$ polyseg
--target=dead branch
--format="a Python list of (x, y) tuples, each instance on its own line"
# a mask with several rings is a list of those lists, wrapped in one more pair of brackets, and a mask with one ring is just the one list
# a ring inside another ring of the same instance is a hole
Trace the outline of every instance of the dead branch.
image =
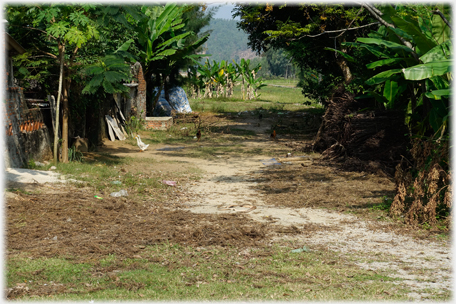
[(288, 40), (290, 41), (294, 41), (299, 40), (306, 37), (313, 38), (326, 34), (337, 33), (344, 32), (350, 30), (355, 30), (370, 26), (379, 24), (379, 22), (375, 22), (366, 25), (358, 26), (360, 27), (341, 29), (343, 30), (325, 31), (324, 32), (314, 35), (304, 35), (297, 38), (294, 38)]
[[(370, 5), (365, 3), (361, 3), (361, 5), (365, 6), (372, 16), (376, 19), (383, 25), (388, 27), (395, 28), (395, 26), (385, 21), (378, 12), (379, 12), (377, 9)], [(412, 55), (418, 62), (418, 57), (416, 53), (414, 48), (410, 42), (406, 40), (402, 37), (396, 34), (396, 35), (401, 42), (406, 46), (412, 50)]]
[(55, 55), (51, 53), (46, 52), (39, 49), (38, 50), (37, 48), (38, 52), (40, 52), (51, 57), (52, 58), (56, 59), (59, 58)]

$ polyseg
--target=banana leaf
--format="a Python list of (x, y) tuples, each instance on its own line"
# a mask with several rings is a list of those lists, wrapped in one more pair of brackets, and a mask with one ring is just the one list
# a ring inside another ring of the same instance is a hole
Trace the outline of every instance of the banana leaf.
[(174, 49), (166, 49), (161, 52), (154, 55), (155, 56), (150, 59), (152, 61), (160, 59), (166, 56), (168, 56), (172, 55), (176, 53), (176, 50)]
[(406, 32), (400, 28), (394, 28), (388, 27), (387, 30), (392, 33), (397, 35), (409, 41), (413, 41), (413, 37)]
[(402, 83), (393, 80), (389, 80), (384, 83), (386, 84), (385, 85), (383, 95), (388, 101), (385, 105), (385, 108), (389, 109), (394, 108), (395, 108), (397, 99), (407, 88), (407, 83), (405, 83), (402, 79)]
[[(445, 42), (452, 38), (452, 34), (451, 30), (438, 14), (434, 14), (431, 19), (432, 25), (432, 37), (440, 44)], [(435, 5), (445, 14), (451, 14), (451, 6), (447, 5), (451, 3), (446, 4)], [(450, 21), (451, 23), (451, 18)]]
[(383, 95), (388, 101), (388, 103), (391, 103), (395, 98), (398, 91), (398, 84), (396, 81), (388, 80), (385, 83), (384, 89), (383, 91)]
[(452, 46), (452, 42), (453, 41), (449, 40), (441, 44), (437, 46), (436, 46), (429, 51), (427, 53), (420, 57), (420, 60), (424, 63), (428, 63), (430, 62), (443, 60), (447, 59), (451, 56), (453, 52)]
[[(435, 76), (437, 77), (432, 77), (428, 79), (430, 80), (437, 90), (444, 89), (448, 89), (450, 84), (449, 83), (448, 79), (445, 78), (447, 77)], [(430, 87), (428, 84), (425, 86)]]
[(364, 48), (371, 52), (374, 55), (380, 58), (391, 58), (391, 56), (383, 52), (383, 50), (378, 47), (369, 45), (368, 44), (352, 42), (344, 42), (340, 44), (343, 46), (347, 46), (360, 48)]
[(373, 69), (377, 67), (385, 66), (385, 65), (387, 66), (398, 63), (405, 60), (411, 60), (408, 58), (392, 58), (388, 59), (384, 59), (367, 64), (366, 67), (369, 69)]
[(131, 44), (134, 40), (133, 39), (129, 39), (116, 50), (115, 53), (122, 51), (127, 51), (129, 48)]
[(393, 69), (391, 70), (385, 71), (378, 74), (374, 76), (367, 80), (366, 81), (365, 83), (369, 85), (379, 84), (384, 82), (392, 77), (396, 74), (400, 73), (403, 71), (400, 69)]
[(358, 38), (357, 41), (358, 42), (369, 44), (372, 44), (386, 47), (394, 51), (403, 51), (408, 53), (412, 53), (414, 51), (413, 50), (406, 46), (393, 42), (381, 39), (371, 38)]
[(445, 75), (447, 73), (451, 72), (452, 60), (442, 60), (440, 61), (427, 63), (414, 66), (409, 68), (403, 69), (403, 73), (405, 78), (409, 80), (421, 80), (437, 76)]
[(162, 48), (160, 47), (168, 46), (175, 42), (177, 42), (181, 39), (183, 39), (189, 35), (193, 33), (194, 32), (185, 32), (185, 33), (178, 35), (163, 42), (157, 45), (157, 48)]
[(334, 51), (341, 55), (346, 59), (351, 62), (355, 62), (355, 59), (351, 56), (339, 50), (333, 49), (334, 48), (325, 47), (324, 50), (327, 50)]
[(449, 89), (442, 89), (440, 90), (435, 90), (428, 92), (425, 93), (426, 97), (431, 98), (429, 99), (440, 100), (441, 98), (442, 97), (448, 97), (448, 99), (451, 95), (451, 90)]
[(168, 18), (172, 11), (176, 8), (177, 4), (175, 3), (167, 3), (163, 11), (160, 15), (156, 20), (156, 24), (159, 26), (166, 20), (166, 21), (170, 20)]
[(396, 16), (392, 16), (391, 18), (396, 26), (413, 36), (413, 41), (418, 49), (416, 50), (418, 54), (424, 54), (436, 46), (436, 43), (426, 37), (417, 26), (410, 22), (408, 22), (402, 18)]

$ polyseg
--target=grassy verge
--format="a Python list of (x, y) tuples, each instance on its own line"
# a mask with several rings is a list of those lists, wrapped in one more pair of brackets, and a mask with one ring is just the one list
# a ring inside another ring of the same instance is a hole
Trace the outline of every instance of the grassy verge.
[(102, 197), (121, 190), (126, 190), (129, 196), (139, 199), (150, 196), (152, 192), (156, 201), (176, 190), (162, 183), (163, 179), (171, 180), (181, 182), (199, 180), (202, 172), (200, 169), (190, 166), (182, 166), (177, 162), (170, 161), (165, 163), (177, 166), (181, 169), (177, 171), (169, 170), (165, 173), (160, 170), (160, 166), (167, 165), (162, 162), (159, 165), (154, 159), (146, 158), (140, 158), (118, 157), (110, 155), (97, 154), (96, 158), (85, 157), (83, 161), (79, 162), (58, 163), (56, 171), (63, 174), (69, 179), (74, 179), (78, 181), (74, 183), (77, 187), (83, 187), (90, 186), (95, 194)]
[(114, 255), (109, 255), (100, 260), (84, 263), (74, 263), (70, 258), (28, 259), (26, 253), (10, 259), (7, 269), (7, 278), (10, 297), (26, 300), (147, 300), (271, 300), (359, 300), (366, 301), (381, 300), (406, 300), (405, 290), (393, 284), (397, 280), (385, 274), (357, 268), (351, 261), (335, 258), (336, 253), (327, 251), (314, 251), (298, 253), (291, 253), (292, 248), (275, 246), (262, 248), (242, 249), (217, 247), (193, 248), (171, 243), (145, 247), (135, 258), (124, 258)]

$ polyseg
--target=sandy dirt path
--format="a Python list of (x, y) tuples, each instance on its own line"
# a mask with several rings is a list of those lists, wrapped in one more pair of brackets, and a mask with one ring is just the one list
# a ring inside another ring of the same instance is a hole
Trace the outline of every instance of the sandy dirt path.
[[(312, 208), (293, 208), (267, 204), (265, 200), (265, 194), (257, 189), (264, 182), (257, 177), (265, 170), (274, 170), (274, 166), (267, 166), (262, 163), (271, 158), (263, 155), (244, 157), (232, 157), (228, 155), (219, 155), (213, 160), (186, 157), (186, 150), (207, 144), (203, 142), (187, 146), (176, 147), (161, 145), (151, 146), (146, 152), (136, 154), (142, 157), (151, 157), (158, 161), (173, 161), (190, 164), (203, 170), (203, 179), (185, 186), (185, 190), (193, 198), (181, 207), (196, 213), (227, 213), (242, 212), (258, 222), (267, 221), (276, 225), (291, 226), (304, 229), (310, 225), (318, 225), (319, 229), (307, 233), (287, 238), (306, 246), (323, 246), (341, 256), (359, 256), (357, 266), (375, 271), (386, 270), (391, 272), (390, 276), (402, 279), (395, 283), (409, 287), (412, 291), (409, 295), (412, 300), (424, 300), (432, 293), (442, 293), (452, 290), (452, 256), (449, 242), (442, 241), (418, 240), (412, 237), (381, 229), (382, 223), (377, 221), (373, 223), (349, 214), (340, 213), (332, 210)], [(280, 151), (279, 144), (271, 142), (264, 133), (257, 141), (246, 143), (260, 148)], [(132, 153), (112, 153), (119, 156), (128, 155), (132, 157)], [(114, 144), (107, 142), (108, 148)], [(288, 236), (280, 236), (282, 241)], [(272, 243), (278, 239), (270, 239)], [(290, 167), (300, 165), (296, 163)]]

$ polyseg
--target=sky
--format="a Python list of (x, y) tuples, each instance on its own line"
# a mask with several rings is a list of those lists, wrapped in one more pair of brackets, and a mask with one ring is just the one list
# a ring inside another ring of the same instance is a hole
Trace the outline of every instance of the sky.
[[(234, 8), (234, 4), (233, 4), (229, 2), (209, 2), (208, 8), (210, 8), (216, 6), (220, 6), (219, 10), (218, 11), (214, 16), (213, 18), (216, 19), (233, 19), (231, 14), (231, 10)], [(239, 20), (239, 17), (238, 17), (234, 20)]]

